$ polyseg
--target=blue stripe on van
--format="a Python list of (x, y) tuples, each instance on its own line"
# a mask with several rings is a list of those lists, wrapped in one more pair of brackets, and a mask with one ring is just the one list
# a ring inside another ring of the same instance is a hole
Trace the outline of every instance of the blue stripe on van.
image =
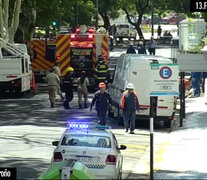
[(170, 93), (150, 93), (150, 96), (179, 96), (179, 93), (172, 93), (168, 92)]

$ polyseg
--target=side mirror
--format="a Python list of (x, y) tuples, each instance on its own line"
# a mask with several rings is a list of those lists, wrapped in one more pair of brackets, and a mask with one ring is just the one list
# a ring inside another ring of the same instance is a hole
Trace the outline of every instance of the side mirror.
[(59, 142), (60, 141), (53, 141), (52, 144), (53, 146), (57, 146)]
[(126, 150), (127, 148), (128, 147), (124, 145), (120, 145), (119, 151), (120, 150)]

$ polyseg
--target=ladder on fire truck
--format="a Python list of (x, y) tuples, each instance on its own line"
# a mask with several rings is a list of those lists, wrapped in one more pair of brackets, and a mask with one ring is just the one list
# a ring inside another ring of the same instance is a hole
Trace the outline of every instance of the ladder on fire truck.
[(0, 47), (4, 48), (6, 50), (11, 54), (17, 57), (25, 57), (29, 58), (29, 55), (27, 54), (19, 48), (12, 44), (6, 41), (2, 38), (0, 38)]

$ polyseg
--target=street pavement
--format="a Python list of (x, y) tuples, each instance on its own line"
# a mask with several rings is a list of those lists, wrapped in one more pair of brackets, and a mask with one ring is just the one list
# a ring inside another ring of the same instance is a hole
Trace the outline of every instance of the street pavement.
[[(72, 110), (66, 110), (62, 107), (62, 103), (59, 99), (56, 104), (56, 108), (52, 110), (49, 106), (48, 95), (44, 92), (34, 96), (28, 95), (24, 97), (15, 98), (3, 97), (0, 100), (0, 142), (1, 146), (0, 151), (0, 167), (17, 167), (17, 175), (18, 179), (36, 178), (49, 167), (53, 151), (55, 147), (51, 145), (52, 141), (59, 140), (66, 127), (67, 121), (83, 121), (91, 123), (97, 123), (96, 112), (89, 113), (88, 109), (79, 110), (77, 104), (77, 96), (75, 95), (72, 105)], [(127, 150), (123, 151), (124, 160), (123, 169), (123, 178), (127, 178), (139, 160), (146, 151), (149, 145), (149, 126), (148, 122), (139, 122), (136, 130), (135, 131), (135, 135), (126, 134), (123, 126), (118, 126), (116, 119), (109, 119), (107, 123), (111, 126), (114, 133), (118, 140), (119, 144), (123, 144), (127, 146)], [(156, 124), (157, 134), (164, 135), (169, 133), (169, 129), (163, 129), (161, 124)], [(89, 98), (91, 102), (92, 94), (90, 94)]]
[[(73, 101), (71, 110), (65, 110), (62, 106), (61, 100), (57, 100), (55, 110), (49, 107), (48, 95), (45, 91), (41, 91), (36, 95), (27, 95), (23, 97), (16, 97), (6, 96), (0, 97), (0, 142), (1, 146), (0, 151), (0, 167), (17, 167), (17, 175), (18, 179), (26, 179), (30, 178), (35, 179), (49, 167), (53, 151), (55, 147), (51, 145), (52, 141), (58, 140), (64, 131), (68, 121), (83, 121), (91, 123), (97, 123), (97, 119), (95, 110), (91, 113), (86, 109), (78, 109), (76, 93)], [(186, 99), (186, 118), (184, 121), (184, 127), (177, 127), (179, 118), (175, 119), (175, 124), (172, 129), (164, 129), (161, 124), (156, 124), (154, 135), (154, 165), (155, 173), (154, 175), (156, 179), (192, 179), (206, 177), (206, 167), (205, 163), (207, 159), (205, 154), (207, 137), (206, 132), (207, 125), (206, 121), (207, 117), (207, 112), (204, 97)], [(118, 140), (119, 144), (123, 144), (127, 146), (127, 150), (122, 151), (124, 157), (123, 172), (123, 179), (140, 179), (149, 178), (150, 157), (149, 144), (149, 122), (138, 122), (134, 135), (126, 134), (123, 127), (118, 125), (116, 119), (108, 119), (107, 124), (111, 126), (114, 133)], [(156, 55), (161, 55), (166, 57), (170, 57), (170, 48), (159, 48)], [(117, 48), (111, 52), (111, 56), (116, 57), (127, 50), (123, 48)], [(93, 95), (90, 93), (89, 98), (90, 103)]]
[[(155, 134), (154, 143), (154, 178), (157, 179), (207, 179), (207, 173), (206, 164), (207, 158), (206, 153), (207, 145), (207, 136), (206, 132), (207, 128), (207, 109), (205, 103), (205, 98), (203, 96), (196, 98), (186, 98), (186, 116), (183, 127), (178, 127), (171, 132), (167, 134), (164, 139), (161, 140), (159, 135)], [(138, 162), (132, 172), (128, 178), (131, 179), (149, 179), (150, 174), (149, 163), (149, 147), (146, 152)]]

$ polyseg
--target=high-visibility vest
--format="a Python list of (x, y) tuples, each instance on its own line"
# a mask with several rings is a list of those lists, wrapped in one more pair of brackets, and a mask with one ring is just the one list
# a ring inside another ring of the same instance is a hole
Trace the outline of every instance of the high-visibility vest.
[[(124, 109), (126, 101), (125, 102), (125, 97), (128, 92), (129, 91), (125, 91), (122, 96), (121, 101), (121, 108)], [(135, 108), (138, 101), (138, 98), (135, 92), (133, 92), (133, 96), (136, 98), (134, 98)], [(138, 104), (139, 104), (139, 103), (138, 102)]]
[(109, 75), (109, 69), (107, 65), (105, 64), (99, 64), (95, 69), (95, 75), (96, 79), (102, 80), (106, 80)]

